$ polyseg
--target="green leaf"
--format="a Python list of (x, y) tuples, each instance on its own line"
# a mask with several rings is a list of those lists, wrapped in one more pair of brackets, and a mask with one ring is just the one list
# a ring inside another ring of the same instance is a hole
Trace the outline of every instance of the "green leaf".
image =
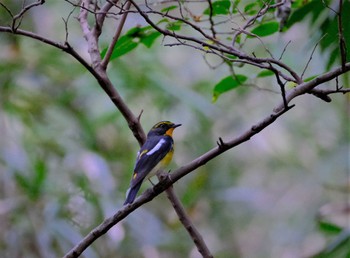
[(146, 46), (148, 48), (150, 48), (158, 37), (162, 34), (161, 33), (157, 31), (153, 32), (143, 37), (142, 37), (140, 42)]
[(132, 28), (124, 34), (126, 35), (124, 36), (135, 37), (139, 37), (141, 32), (146, 29), (148, 28), (144, 27), (143, 28), (138, 26)]
[(156, 23), (158, 25), (162, 23), (169, 23), (169, 20), (166, 18), (164, 18), (160, 20)]
[(331, 52), (329, 57), (328, 60), (326, 68), (328, 70), (330, 70), (332, 66), (340, 57), (339, 48), (335, 47)]
[(327, 8), (325, 8), (324, 3), (321, 1), (311, 1), (306, 4), (292, 13), (290, 17), (287, 22), (286, 27), (289, 28), (296, 23), (299, 22), (308, 17), (309, 14), (313, 15), (312, 16), (312, 24), (316, 19), (322, 12), (327, 10)]
[(313, 75), (315, 76), (311, 76), (305, 79), (304, 78), (304, 82), (307, 82), (312, 80), (318, 76), (319, 75)]
[(247, 4), (244, 9), (244, 13), (249, 15), (253, 15), (256, 14), (259, 9), (260, 9), (259, 4), (258, 2), (252, 2), (254, 3)]
[(248, 78), (244, 75), (239, 75), (241, 74), (235, 76), (231, 76), (231, 75), (223, 79), (218, 83), (215, 86), (213, 92), (213, 97), (212, 101), (215, 102), (217, 101), (218, 97), (222, 94), (231, 90), (235, 89), (243, 84), (247, 79)]
[(237, 56), (232, 55), (228, 54), (227, 54), (224, 56), (230, 59), (237, 59)]
[(161, 9), (162, 14), (163, 13), (167, 13), (172, 10), (176, 9), (179, 7), (177, 5), (174, 5)]
[(174, 22), (170, 22), (166, 25), (166, 29), (170, 30), (171, 31), (177, 31), (181, 29), (182, 22), (181, 21), (178, 21)]
[(35, 175), (33, 179), (33, 187), (39, 190), (41, 189), (41, 187), (45, 180), (47, 175), (47, 168), (45, 162), (42, 160), (37, 160), (34, 165)]
[(343, 229), (340, 227), (330, 222), (321, 220), (318, 222), (319, 229), (325, 233), (330, 234), (340, 234)]
[(140, 41), (136, 38), (130, 37), (129, 35), (125, 35), (121, 37), (120, 37), (113, 51), (111, 56), (111, 60), (115, 59), (121, 56), (126, 54), (131, 51), (135, 48), (137, 47), (138, 43), (137, 41)]
[[(213, 16), (221, 14), (224, 15), (229, 14), (230, 10), (231, 2), (228, 0), (220, 0), (212, 3), (212, 14)], [(208, 7), (203, 13), (203, 14), (208, 15), (210, 15), (210, 8)]]
[(257, 77), (266, 77), (274, 75), (274, 73), (272, 71), (268, 70), (264, 70), (258, 74)]
[[(124, 35), (119, 38), (114, 48), (111, 56), (111, 60), (115, 59), (126, 54), (136, 48), (140, 42), (141, 43), (145, 45), (145, 46), (149, 48), (161, 34), (160, 32), (154, 30), (151, 26), (147, 26), (143, 27), (135, 27), (126, 32)], [(104, 57), (107, 51), (106, 47), (101, 53), (102, 58)]]
[(258, 26), (250, 32), (260, 37), (263, 37), (268, 36), (273, 34), (279, 30), (279, 23), (277, 22), (267, 22), (269, 23), (264, 23)]

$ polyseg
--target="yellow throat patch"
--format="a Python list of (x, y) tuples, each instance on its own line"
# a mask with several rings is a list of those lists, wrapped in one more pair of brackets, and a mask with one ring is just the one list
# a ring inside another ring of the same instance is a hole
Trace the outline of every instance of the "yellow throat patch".
[(171, 137), (172, 137), (173, 132), (175, 128), (172, 128), (168, 129), (165, 133), (165, 135), (167, 135)]

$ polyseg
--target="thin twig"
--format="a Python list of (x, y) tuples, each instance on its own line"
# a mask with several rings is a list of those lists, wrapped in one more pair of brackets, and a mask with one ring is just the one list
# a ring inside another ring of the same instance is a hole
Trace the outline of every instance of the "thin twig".
[(325, 36), (324, 34), (320, 39), (315, 45), (306, 64), (300, 77), (302, 79), (311, 61), (313, 57), (313, 55), (318, 45)]
[(283, 49), (281, 54), (278, 60), (280, 61), (282, 58), (287, 49), (287, 48), (291, 42), (291, 40), (289, 40)]
[(288, 107), (288, 103), (286, 99), (286, 96), (285, 83), (282, 82), (279, 75), (277, 70), (271, 65), (270, 70), (272, 70), (274, 72), (278, 85), (280, 86), (281, 92), (284, 108), (287, 109)]
[(12, 19), (14, 16), (12, 12), (6, 5), (1, 2), (0, 3), (0, 7), (1, 5), (10, 16)]
[[(23, 18), (24, 14), (32, 8), (37, 6), (42, 5), (45, 3), (45, 0), (39, 0), (37, 1), (27, 5), (26, 6), (24, 2), (23, 1), (23, 5), (20, 12), (17, 14), (13, 16), (12, 26), (11, 27), (13, 31), (17, 30), (21, 24), (21, 22)], [(16, 26), (17, 20), (19, 20), (18, 24)]]
[[(271, 63), (275, 64), (288, 71), (298, 84), (302, 83), (302, 79), (298, 75), (297, 73), (284, 63), (278, 60), (271, 58), (257, 58), (253, 56), (248, 55), (230, 46), (226, 45), (221, 42), (214, 39), (209, 35), (205, 33), (202, 29), (188, 21), (184, 20), (180, 18), (171, 16), (166, 16), (172, 19), (180, 20), (187, 24), (202, 34), (207, 40), (203, 40), (190, 36), (185, 35), (177, 34), (171, 31), (162, 28), (156, 24), (151, 20), (146, 12), (142, 11), (140, 7), (133, 0), (129, 0), (137, 10), (141, 16), (145, 19), (147, 23), (153, 27), (156, 30), (165, 36), (169, 36), (178, 40), (190, 41), (199, 45), (202, 47), (207, 47), (214, 50), (218, 51), (217, 53), (227, 54), (236, 56), (244, 60), (248, 60), (251, 64), (259, 67), (263, 63), (269, 64)], [(156, 14), (163, 15), (162, 13), (152, 12)], [(215, 41), (215, 44), (210, 43)]]
[(212, 1), (210, 0), (206, 0), (208, 1), (209, 9), (209, 14), (210, 28), (212, 32), (212, 37), (215, 38), (216, 38), (216, 32), (214, 27), (215, 25), (214, 26), (213, 15), (213, 8)]
[[(248, 28), (255, 24), (256, 20), (265, 14), (269, 9), (274, 8), (275, 8), (281, 5), (283, 3), (279, 3), (271, 5), (266, 3), (260, 8), (260, 9), (257, 13), (257, 14), (253, 16), (249, 19), (246, 22), (243, 26), (242, 28), (238, 29), (236, 33), (233, 35), (231, 43), (231, 46), (234, 47), (236, 41), (238, 36), (241, 34)], [(245, 17), (244, 18), (245, 20)]]
[(69, 33), (68, 26), (68, 22), (71, 16), (75, 10), (75, 8), (73, 8), (69, 13), (66, 19), (65, 20), (62, 16), (63, 23), (64, 21), (65, 31), (65, 42), (68, 42)]
[(342, 16), (342, 11), (343, 1), (341, 0), (339, 0), (339, 10), (337, 15), (338, 19), (338, 29), (339, 39), (339, 43), (341, 62), (342, 68), (345, 69), (346, 57), (346, 53), (347, 51), (346, 46), (343, 29)]
[(109, 62), (115, 46), (120, 36), (126, 20), (128, 13), (129, 8), (130, 10), (131, 2), (128, 1), (126, 4), (125, 9), (126, 13), (125, 11), (122, 16), (118, 26), (115, 34), (107, 50), (106, 54), (104, 58), (101, 62), (101, 66), (105, 69), (106, 69)]

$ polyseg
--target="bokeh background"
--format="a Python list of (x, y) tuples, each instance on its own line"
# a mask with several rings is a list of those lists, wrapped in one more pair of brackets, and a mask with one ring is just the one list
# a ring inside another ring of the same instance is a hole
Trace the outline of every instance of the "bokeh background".
[[(63, 52), (31, 39), (0, 33), (0, 257), (61, 257), (77, 243), (93, 228), (121, 208), (130, 179), (138, 146), (124, 119), (90, 74), (72, 58)], [(301, 96), (292, 102), (297, 106), (249, 141), (229, 151), (190, 174), (175, 184), (175, 190), (215, 257), (309, 257), (319, 252), (337, 238), (338, 233), (350, 225), (348, 207), (349, 199), (349, 95), (331, 95), (333, 102), (327, 103), (310, 95)], [(231, 72), (223, 65), (216, 67), (220, 60), (186, 47), (166, 47), (160, 37), (151, 49), (141, 45), (127, 55), (114, 60), (109, 66), (108, 74), (125, 101), (136, 115), (143, 111), (141, 122), (147, 132), (155, 122), (168, 120), (184, 124), (174, 132), (176, 150), (171, 169), (181, 166), (214, 147), (218, 138), (232, 139), (272, 112), (273, 107), (282, 100), (274, 77), (257, 78), (258, 69), (246, 66), (239, 68), (239, 72), (249, 76), (249, 85), (223, 95), (213, 104), (212, 99), (214, 85)], [(182, 226), (166, 197), (163, 194), (134, 212), (97, 241), (84, 253), (82, 257), (142, 257), (151, 258), (200, 257), (193, 243)], [(282, 60), (298, 72), (302, 72), (314, 47), (323, 35), (318, 26), (322, 20), (312, 22), (307, 17), (286, 31), (264, 39), (265, 44), (274, 55), (280, 56), (286, 44), (290, 41)], [(48, 1), (45, 5), (34, 9), (25, 16), (23, 27), (60, 42), (65, 40), (64, 22), (73, 8), (66, 1)], [(75, 9), (69, 21), (69, 43), (89, 61), (86, 45), (76, 18), (79, 10)], [(330, 52), (316, 49), (306, 73), (305, 78), (327, 72)], [(114, 20), (109, 20), (101, 37), (101, 48), (107, 46), (114, 32)], [(143, 20), (135, 15), (129, 15), (125, 29), (144, 24)], [(2, 1), (15, 10), (19, 10), (22, 1)], [(347, 248), (338, 248), (330, 257), (345, 257)], [(1, 26), (9, 23), (9, 16), (0, 8)], [(260, 43), (253, 41), (250, 46), (252, 52), (263, 52)], [(339, 78), (339, 84), (348, 87), (349, 75)], [(335, 88), (335, 81), (322, 85), (326, 88)], [(141, 191), (152, 186), (146, 181)]]

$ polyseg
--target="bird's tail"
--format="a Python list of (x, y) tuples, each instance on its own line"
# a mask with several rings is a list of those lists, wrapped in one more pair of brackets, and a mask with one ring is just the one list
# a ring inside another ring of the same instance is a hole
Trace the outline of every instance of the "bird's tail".
[(126, 199), (124, 203), (124, 205), (133, 203), (133, 201), (134, 201), (139, 190), (141, 186), (142, 182), (139, 183), (128, 189), (127, 194), (125, 195), (127, 195)]

